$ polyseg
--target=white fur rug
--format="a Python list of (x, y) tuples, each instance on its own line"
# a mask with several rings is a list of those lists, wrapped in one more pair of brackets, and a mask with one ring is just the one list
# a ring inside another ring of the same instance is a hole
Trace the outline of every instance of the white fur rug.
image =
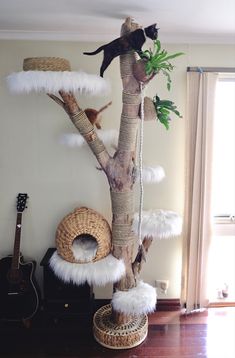
[[(141, 234), (141, 238), (150, 237), (158, 239), (168, 239), (168, 238), (180, 235), (182, 231), (182, 218), (176, 213), (172, 211), (156, 210), (151, 210), (149, 211), (143, 211), (142, 216)], [(139, 213), (135, 213), (134, 216), (133, 224), (132, 228), (136, 235), (138, 235), (138, 231)]]
[(125, 266), (123, 261), (116, 258), (110, 254), (105, 258), (95, 262), (87, 263), (83, 264), (75, 263), (71, 263), (62, 259), (60, 255), (55, 251), (50, 260), (49, 264), (52, 269), (58, 278), (67, 283), (82, 284), (86, 282), (91, 285), (94, 284), (98, 286), (102, 286), (107, 284), (118, 281), (125, 273)]
[[(60, 143), (63, 144), (67, 145), (70, 147), (80, 147), (87, 143), (86, 142), (82, 135), (74, 133), (70, 133), (72, 134), (64, 134), (60, 139)], [(98, 130), (97, 132), (98, 136), (103, 142), (105, 144), (110, 144), (117, 145), (118, 136), (118, 132), (115, 130)]]
[(140, 281), (137, 286), (127, 291), (117, 291), (113, 294), (112, 303), (113, 308), (117, 311), (129, 315), (134, 315), (147, 314), (152, 312), (155, 310), (157, 297), (156, 289), (150, 285), (141, 281)]
[(82, 71), (75, 72), (65, 71), (20, 71), (22, 72), (13, 73), (7, 76), (7, 83), (10, 90), (15, 93), (28, 93), (32, 91), (38, 92), (55, 93), (61, 90), (68, 92), (78, 92), (86, 94), (94, 95), (101, 94), (102, 96), (110, 91), (110, 86), (109, 82), (99, 76), (91, 74), (88, 74)]

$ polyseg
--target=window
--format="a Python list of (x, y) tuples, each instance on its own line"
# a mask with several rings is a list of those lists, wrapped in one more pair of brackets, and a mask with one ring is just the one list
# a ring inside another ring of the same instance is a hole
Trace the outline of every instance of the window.
[(214, 135), (214, 152), (213, 175), (213, 192), (212, 196), (213, 200), (213, 216), (220, 218), (234, 218), (235, 212), (235, 77), (226, 77), (221, 75), (217, 83), (216, 93), (215, 112)]
[(217, 83), (216, 94), (215, 111), (213, 141), (214, 141), (212, 197), (212, 208), (214, 219), (214, 235), (212, 239), (209, 255), (209, 298), (211, 302), (235, 301), (235, 75), (231, 75), (221, 74)]

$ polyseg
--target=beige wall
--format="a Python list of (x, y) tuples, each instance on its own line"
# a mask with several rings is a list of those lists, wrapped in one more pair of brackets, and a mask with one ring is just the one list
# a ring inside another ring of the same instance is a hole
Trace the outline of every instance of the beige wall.
[[(26, 258), (31, 257), (38, 261), (37, 276), (41, 283), (42, 269), (39, 264), (48, 247), (54, 247), (54, 237), (56, 228), (61, 218), (76, 207), (84, 205), (99, 211), (110, 221), (111, 216), (108, 184), (104, 174), (96, 170), (96, 161), (88, 148), (68, 148), (59, 143), (60, 136), (65, 133), (77, 133), (75, 129), (60, 107), (50, 100), (45, 94), (11, 95), (6, 87), (5, 78), (10, 72), (21, 71), (24, 58), (36, 56), (55, 56), (68, 58), (73, 70), (83, 69), (85, 71), (98, 74), (102, 56), (89, 57), (83, 56), (82, 51), (95, 49), (99, 44), (66, 42), (0, 41), (0, 106), (1, 110), (0, 127), (0, 256), (12, 253), (16, 217), (15, 200), (18, 192), (27, 192), (29, 196), (28, 207), (23, 216), (22, 241), (21, 250)], [(184, 187), (184, 165), (185, 119), (173, 118), (169, 132), (156, 122), (146, 123), (144, 130), (144, 164), (153, 166), (160, 165), (164, 167), (166, 174), (165, 180), (159, 184), (145, 185), (144, 196), (144, 210), (159, 208), (173, 210), (183, 215)], [(145, 91), (147, 95), (152, 96), (156, 94), (174, 101), (183, 115), (185, 114), (186, 74), (186, 66), (234, 66), (235, 51), (233, 46), (187, 45), (168, 45), (164, 47), (171, 52), (183, 51), (185, 55), (173, 61), (176, 67), (172, 75), (172, 91), (168, 94), (164, 78), (156, 77)], [(152, 285), (155, 279), (169, 279), (170, 285), (166, 298), (176, 298), (180, 296), (181, 238), (153, 242), (141, 278)], [(110, 100), (114, 102), (103, 115), (103, 129), (119, 128), (121, 105), (121, 81), (119, 75), (119, 62), (116, 58), (105, 73), (105, 78), (109, 78), (112, 86), (112, 93), (105, 97), (77, 97), (82, 108), (90, 107), (98, 108)], [(106, 298), (111, 296), (111, 286), (95, 288), (96, 298)]]

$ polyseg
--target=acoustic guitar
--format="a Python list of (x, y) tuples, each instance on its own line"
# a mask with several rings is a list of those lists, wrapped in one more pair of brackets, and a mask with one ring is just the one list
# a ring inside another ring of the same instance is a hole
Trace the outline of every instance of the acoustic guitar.
[(0, 318), (7, 320), (27, 320), (33, 317), (39, 308), (39, 289), (34, 276), (36, 267), (36, 261), (31, 261), (25, 262), (20, 251), (20, 245), (22, 222), (22, 214), (26, 207), (26, 203), (28, 198), (28, 194), (19, 193), (17, 197), (17, 213), (15, 233), (14, 248), (13, 254), (3, 258), (0, 261)]

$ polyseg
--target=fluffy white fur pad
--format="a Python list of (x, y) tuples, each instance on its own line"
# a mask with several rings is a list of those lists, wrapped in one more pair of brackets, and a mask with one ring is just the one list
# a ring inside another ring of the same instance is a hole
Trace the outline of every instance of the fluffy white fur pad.
[(125, 266), (123, 261), (116, 258), (110, 254), (106, 257), (98, 261), (83, 264), (75, 263), (71, 263), (62, 259), (60, 255), (55, 251), (50, 260), (49, 264), (52, 269), (57, 276), (62, 280), (67, 283), (82, 284), (86, 282), (100, 286), (106, 285), (108, 283), (116, 282), (124, 275), (125, 271)]
[(7, 83), (10, 90), (15, 93), (28, 93), (32, 91), (38, 92), (55, 93), (60, 90), (64, 90), (66, 92), (80, 92), (86, 94), (94, 95), (99, 94), (103, 95), (110, 91), (110, 87), (109, 82), (102, 78), (96, 75), (86, 73), (82, 71), (77, 72), (63, 71), (65, 72), (49, 71), (23, 71), (19, 72), (10, 74), (7, 78)]
[[(158, 239), (168, 239), (168, 238), (180, 235), (182, 230), (182, 218), (176, 213), (172, 211), (156, 210), (151, 210), (149, 211), (143, 211), (142, 215), (141, 232), (141, 238), (150, 237)], [(138, 236), (138, 231), (139, 213), (135, 213), (133, 223), (133, 230)]]
[[(143, 182), (148, 183), (160, 182), (160, 181), (164, 179), (165, 175), (164, 169), (160, 166), (156, 166), (158, 167), (143, 167), (142, 172), (142, 176)], [(140, 173), (138, 168), (137, 170), (137, 178), (138, 182), (140, 178)]]
[(152, 312), (155, 310), (157, 297), (156, 289), (150, 285), (141, 281), (140, 281), (137, 286), (127, 291), (117, 291), (113, 294), (112, 303), (113, 306), (116, 311), (129, 315), (134, 315), (147, 314)]
[(71, 247), (71, 251), (73, 252), (74, 258), (78, 261), (85, 263), (91, 262), (95, 257), (97, 252), (98, 245), (96, 240), (80, 235), (80, 239), (75, 239)]
[[(61, 137), (60, 142), (71, 147), (80, 147), (87, 143), (86, 142), (84, 138), (80, 134), (72, 133), (70, 134), (65, 134)], [(111, 144), (116, 145), (117, 143), (118, 135), (118, 131), (116, 130), (98, 130), (97, 132), (98, 136), (103, 142), (105, 144)]]

